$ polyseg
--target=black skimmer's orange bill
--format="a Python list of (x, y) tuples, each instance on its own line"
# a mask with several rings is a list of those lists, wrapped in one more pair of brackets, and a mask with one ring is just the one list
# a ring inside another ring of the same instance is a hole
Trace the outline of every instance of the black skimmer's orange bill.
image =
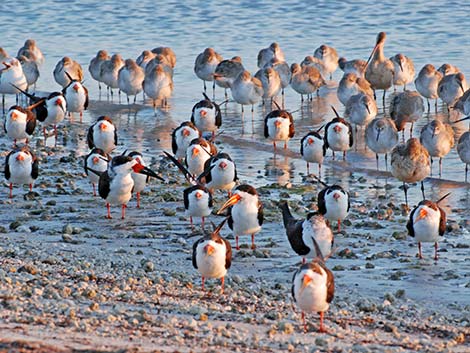
[(320, 313), (320, 319), (319, 332), (326, 332), (323, 322), (324, 318), (324, 312), (328, 309), (330, 304), (334, 297), (334, 278), (333, 274), (326, 266), (320, 250), (314, 238), (313, 241), (316, 251), (320, 256), (309, 263), (303, 265), (293, 274), (292, 295), (295, 302), (302, 312), (302, 319), (305, 332), (308, 332), (305, 320), (305, 313), (316, 312)]
[(211, 142), (203, 138), (197, 138), (192, 140), (186, 151), (185, 164), (192, 176), (197, 176), (201, 175), (204, 171), (206, 161), (210, 159), (213, 155), (217, 154), (217, 149), (215, 145)]
[(242, 184), (235, 188), (231, 197), (224, 204), (218, 212), (218, 215), (226, 209), (228, 209), (228, 224), (231, 230), (232, 229), (236, 239), (236, 249), (239, 250), (238, 239), (239, 235), (251, 235), (252, 244), (250, 248), (255, 249), (254, 237), (261, 229), (264, 220), (263, 207), (258, 194), (255, 188), (246, 184)]
[(237, 174), (236, 166), (228, 153), (220, 152), (205, 161), (203, 173), (197, 178), (211, 190), (217, 189), (222, 190), (226, 190), (230, 193), (238, 179)]
[(12, 150), (6, 157), (4, 174), (6, 179), (9, 183), (10, 193), (9, 197), (12, 198), (12, 192), (13, 184), (20, 184), (18, 185), (28, 184), (31, 192), (34, 181), (38, 178), (39, 173), (38, 162), (33, 152), (27, 146), (23, 146), (20, 148), (18, 147)]
[(318, 168), (318, 176), (321, 177), (321, 166), (323, 162), (324, 157), (323, 152), (324, 139), (319, 133), (323, 127), (322, 125), (318, 130), (309, 132), (301, 139), (300, 144), (300, 151), (302, 158), (306, 161), (307, 165), (307, 174), (310, 174), (309, 163), (317, 163), (319, 167)]
[(209, 98), (204, 92), (203, 94), (205, 98), (194, 105), (192, 109), (191, 122), (196, 126), (199, 131), (201, 135), (205, 132), (211, 132), (214, 139), (215, 133), (218, 130), (222, 124), (222, 117), (221, 113), (220, 106)]
[(323, 216), (319, 214), (312, 213), (308, 214), (306, 219), (299, 220), (294, 218), (291, 213), (287, 202), (282, 202), (279, 206), (282, 212), (283, 220), (284, 225), (289, 242), (292, 248), (298, 255), (302, 256), (304, 264), (306, 258), (313, 259), (321, 255), (316, 252), (313, 238), (319, 246), (322, 255), (328, 257), (331, 253), (334, 242), (334, 238), (332, 230), (327, 224)]
[(62, 92), (66, 99), (67, 103), (67, 111), (72, 119), (74, 112), (79, 113), (80, 117), (80, 122), (82, 122), (83, 114), (84, 110), (88, 109), (89, 101), (88, 91), (81, 81), (77, 79), (65, 71), (65, 73), (68, 78), (70, 82), (67, 86), (63, 88)]
[(132, 172), (148, 175), (163, 180), (155, 172), (144, 166), (136, 160), (129, 156), (120, 155), (113, 158), (109, 163), (107, 171), (101, 173), (90, 168), (88, 170), (100, 176), (98, 190), (101, 197), (106, 200), (107, 214), (108, 219), (112, 218), (110, 212), (110, 205), (121, 205), (122, 207), (121, 219), (125, 219), (125, 208), (132, 195), (132, 190), (134, 186), (134, 182), (131, 175)]
[(200, 134), (198, 129), (193, 122), (186, 121), (181, 123), (178, 127), (173, 130), (172, 135), (172, 151), (178, 160), (182, 160), (186, 155), (186, 151), (191, 142), (195, 139), (199, 138)]
[(101, 66), (105, 61), (110, 60), (110, 56), (109, 56), (107, 51), (105, 50), (99, 50), (94, 58), (91, 59), (88, 69), (92, 78), (98, 82), (99, 91), (101, 96), (101, 84), (102, 80), (101, 75)]
[(316, 179), (326, 187), (320, 191), (318, 195), (317, 203), (318, 207), (318, 212), (324, 216), (327, 220), (332, 222), (337, 220), (338, 227), (338, 231), (340, 231), (341, 226), (341, 221), (345, 219), (349, 213), (350, 205), (350, 197), (348, 192), (343, 189), (340, 185), (333, 185), (329, 186), (317, 178)]
[[(132, 171), (131, 175), (134, 182), (133, 192), (137, 193), (136, 194), (137, 202), (137, 208), (140, 208), (140, 201), (141, 193), (144, 189), (148, 182), (150, 178), (150, 174), (144, 174), (137, 172)], [(145, 167), (146, 165), (144, 158), (142, 153), (138, 151), (133, 151), (128, 154), (128, 156), (136, 160), (137, 162)]]
[(28, 107), (24, 108), (15, 105), (9, 108), (6, 117), (4, 127), (6, 134), (9, 138), (13, 140), (15, 145), (18, 140), (25, 140), (26, 144), (28, 142), (34, 132), (36, 125), (36, 119), (32, 111), (36, 107), (43, 103), (43, 100), (42, 100)]
[(212, 233), (201, 238), (195, 242), (193, 246), (192, 261), (194, 268), (198, 270), (202, 277), (202, 289), (204, 292), (204, 284), (205, 278), (221, 278), (221, 292), (224, 293), (224, 279), (228, 269), (230, 268), (232, 259), (232, 251), (230, 243), (219, 234), (221, 229), (225, 223), (226, 218)]
[(286, 110), (281, 109), (277, 105), (278, 109), (272, 111), (265, 117), (264, 122), (264, 137), (273, 140), (273, 146), (276, 151), (276, 141), (284, 141), (284, 149), (287, 149), (287, 141), (293, 137), (295, 133), (293, 117), (291, 113)]
[(325, 127), (324, 147), (324, 156), (329, 147), (333, 152), (333, 160), (335, 157), (335, 151), (339, 151), (343, 152), (343, 160), (347, 159), (346, 158), (346, 153), (353, 145), (354, 141), (352, 127), (345, 119), (341, 118), (333, 106), (332, 108), (335, 113), (336, 118), (332, 119)]
[(216, 52), (213, 48), (207, 48), (201, 53), (197, 55), (194, 66), (194, 71), (196, 75), (199, 79), (203, 80), (204, 86), (204, 92), (206, 92), (206, 81), (213, 81), (213, 96), (215, 93), (215, 83), (214, 74), (218, 64), (223, 60), (222, 56)]
[(82, 68), (80, 64), (71, 58), (66, 56), (61, 59), (56, 65), (53, 72), (54, 78), (57, 83), (64, 88), (69, 85), (71, 81), (70, 76), (80, 82), (84, 79)]
[(94, 147), (102, 149), (105, 153), (109, 153), (113, 151), (116, 147), (118, 140), (117, 131), (110, 117), (106, 116), (102, 116), (97, 119), (97, 121), (89, 127), (87, 135), (87, 142), (90, 149), (94, 148)]
[(109, 161), (111, 160), (111, 156), (102, 150), (98, 148), (93, 148), (90, 152), (85, 158), (84, 163), (84, 170), (89, 180), (92, 184), (93, 188), (93, 195), (97, 197), (96, 190), (96, 186), (99, 182), (99, 175), (93, 172), (90, 172), (90, 169), (102, 173), (107, 170)]
[(385, 154), (385, 162), (386, 168), (388, 159), (387, 154), (398, 144), (398, 132), (394, 122), (389, 118), (382, 117), (373, 119), (367, 126), (365, 132), (365, 141), (367, 146), (376, 154), (376, 158), (377, 168), (378, 169), (379, 158), (379, 154)]
[(448, 193), (436, 202), (433, 202), (429, 200), (422, 200), (412, 211), (406, 226), (410, 236), (415, 238), (418, 243), (419, 258), (422, 259), (421, 242), (434, 242), (435, 252), (434, 260), (438, 260), (438, 242), (444, 235), (446, 228), (446, 212), (437, 205), (451, 193)]

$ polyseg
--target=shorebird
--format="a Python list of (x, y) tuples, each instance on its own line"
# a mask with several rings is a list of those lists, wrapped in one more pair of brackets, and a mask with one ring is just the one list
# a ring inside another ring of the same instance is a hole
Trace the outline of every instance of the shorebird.
[(204, 171), (197, 179), (204, 183), (211, 192), (216, 189), (223, 190), (227, 190), (230, 196), (232, 190), (237, 180), (238, 180), (236, 166), (229, 154), (224, 152), (220, 152), (215, 155), (212, 155), (204, 164)]
[(107, 51), (105, 50), (99, 50), (94, 58), (92, 58), (89, 64), (88, 69), (92, 78), (98, 82), (98, 84), (100, 95), (101, 93), (101, 82), (103, 82), (101, 76), (101, 67), (103, 63), (109, 60), (110, 60), (110, 56), (109, 56)]
[(433, 157), (439, 157), (439, 175), (441, 178), (442, 172), (442, 158), (449, 153), (454, 146), (454, 132), (451, 126), (442, 122), (439, 120), (434, 120), (424, 126), (421, 131), (420, 140), (421, 144), (427, 149), (431, 158), (431, 174), (432, 170)]
[(460, 72), (456, 74), (450, 74), (443, 77), (438, 86), (438, 94), (444, 103), (446, 103), (448, 107), (452, 107), (457, 100), (464, 94), (467, 89), (467, 84), (463, 73)]
[(294, 137), (295, 131), (294, 126), (294, 122), (292, 114), (287, 111), (282, 109), (278, 105), (278, 109), (272, 111), (265, 117), (264, 122), (264, 137), (273, 140), (274, 151), (276, 151), (276, 141), (284, 141), (284, 149), (287, 149), (287, 144), (288, 140)]
[(320, 72), (321, 76), (324, 77), (326, 76), (326, 70), (324, 62), (320, 59), (311, 55), (307, 55), (304, 59), (300, 64), (301, 67), (307, 66), (312, 67), (316, 69)]
[(98, 148), (102, 150), (107, 154), (112, 152), (116, 148), (118, 139), (117, 134), (117, 130), (110, 117), (106, 116), (102, 116), (97, 119), (97, 121), (89, 127), (87, 135), (87, 143), (90, 149), (94, 148)]
[(350, 197), (348, 192), (343, 189), (340, 185), (328, 185), (317, 178), (320, 183), (324, 185), (324, 188), (319, 192), (317, 201), (318, 211), (326, 220), (331, 222), (336, 221), (337, 223), (338, 232), (341, 231), (341, 221), (345, 219), (349, 213), (350, 205)]
[(363, 126), (367, 125), (370, 121), (376, 117), (377, 113), (377, 106), (375, 101), (372, 96), (361, 92), (361, 93), (351, 96), (346, 103), (346, 107), (344, 115), (355, 125), (355, 129), (357, 133), (357, 126)]
[(303, 103), (303, 95), (305, 94), (309, 95), (316, 91), (318, 95), (318, 89), (322, 86), (326, 85), (325, 81), (321, 75), (319, 70), (315, 68), (310, 66), (306, 66), (302, 67), (299, 64), (295, 63), (291, 65), (291, 86), (295, 91), (301, 95), (301, 100)]
[[(100, 75), (102, 81), (107, 87), (107, 92), (111, 94), (111, 101), (113, 98), (113, 89), (119, 88), (118, 79), (118, 75), (119, 71), (125, 64), (125, 62), (120, 54), (113, 54), (111, 59), (105, 61), (101, 64), (101, 68)], [(119, 98), (120, 96), (120, 90), (119, 92)]]
[(404, 135), (404, 129), (407, 122), (411, 123), (410, 133), (410, 137), (412, 137), (414, 123), (420, 118), (421, 118), (424, 112), (424, 103), (422, 98), (417, 91), (405, 91), (397, 94), (392, 97), (390, 105), (390, 115), (392, 119), (395, 123), (398, 131), (403, 131)]
[(272, 104), (274, 98), (280, 93), (282, 87), (281, 84), (281, 79), (277, 71), (270, 67), (269, 67), (258, 70), (254, 76), (261, 82), (263, 90), (263, 97), (262, 95), (263, 100), (270, 99)]
[(244, 235), (251, 234), (251, 241), (252, 239), (251, 250), (256, 248), (254, 241), (255, 234), (260, 231), (264, 220), (263, 207), (256, 190), (252, 185), (242, 184), (235, 188), (232, 196), (224, 204), (217, 213), (219, 214), (228, 208), (228, 224), (230, 229), (232, 229), (236, 239), (236, 250), (240, 249), (238, 242), (239, 236)]
[(172, 151), (178, 160), (182, 160), (186, 155), (186, 151), (191, 142), (195, 139), (199, 138), (200, 132), (193, 122), (186, 121), (181, 123), (178, 127), (173, 130), (172, 135)]
[(196, 177), (201, 175), (204, 170), (204, 166), (207, 160), (209, 160), (212, 156), (217, 154), (217, 148), (212, 142), (208, 141), (203, 138), (196, 138), (190, 142), (190, 144), (186, 150), (185, 164), (191, 174)]
[[(467, 182), (467, 177), (470, 161), (470, 125), (469, 127), (469, 131), (466, 132), (461, 135), (458, 141), (457, 148), (458, 154), (463, 163), (465, 163), (465, 182)], [(455, 122), (457, 122), (462, 121), (470, 119), (470, 115), (466, 117), (461, 119)]]
[(215, 137), (215, 132), (219, 129), (222, 124), (222, 116), (219, 104), (218, 104), (213, 101), (203, 92), (204, 99), (195, 104), (192, 109), (191, 122), (196, 126), (201, 136), (204, 132), (208, 132), (212, 133), (212, 139), (216, 138)]
[[(33, 110), (35, 111), (37, 120), (40, 121), (43, 127), (44, 143), (45, 145), (48, 135), (46, 130), (48, 126), (52, 126), (54, 130), (55, 144), (57, 144), (57, 125), (64, 120), (67, 108), (66, 100), (64, 96), (61, 92), (52, 92), (49, 96), (45, 97), (44, 103), (38, 106)], [(36, 102), (40, 100), (36, 98)]]
[(54, 78), (57, 83), (64, 88), (69, 85), (71, 81), (70, 77), (80, 82), (84, 79), (82, 68), (80, 64), (69, 57), (65, 56), (57, 63), (55, 67), (53, 72)]
[(299, 220), (294, 218), (291, 213), (287, 202), (282, 202), (279, 206), (282, 213), (284, 225), (289, 242), (293, 250), (300, 256), (302, 256), (302, 263), (306, 263), (305, 258), (313, 259), (321, 256), (316, 251), (314, 241), (315, 240), (320, 250), (321, 253), (328, 257), (331, 253), (334, 242), (334, 238), (332, 230), (327, 224), (323, 216), (315, 213), (309, 213), (305, 219)]
[(143, 50), (141, 54), (136, 58), (136, 62), (141, 68), (145, 70), (147, 65), (156, 55), (149, 50)]
[[(136, 197), (137, 203), (136, 207), (140, 209), (140, 203), (141, 193), (145, 188), (151, 176), (145, 174), (137, 173), (133, 171), (131, 174), (131, 176), (134, 182), (134, 186), (132, 192), (136, 192)], [(145, 167), (146, 165), (144, 158), (142, 153), (138, 151), (133, 151), (128, 154), (128, 156), (135, 160), (141, 165)]]
[(6, 156), (4, 173), (10, 189), (9, 197), (12, 198), (13, 184), (20, 184), (18, 185), (28, 184), (31, 192), (32, 190), (33, 184), (39, 175), (38, 160), (32, 151), (26, 146), (18, 147), (9, 152), (7, 156)]
[(15, 105), (9, 108), (5, 119), (4, 128), (7, 136), (14, 141), (14, 146), (19, 141), (25, 140), (26, 145), (31, 138), (36, 126), (36, 120), (35, 116), (32, 111), (38, 105), (42, 104), (43, 100), (42, 100), (28, 107), (24, 108)]
[(323, 149), (324, 139), (319, 133), (323, 127), (322, 125), (318, 130), (309, 132), (301, 139), (300, 144), (300, 151), (302, 158), (306, 161), (307, 165), (307, 174), (310, 174), (309, 167), (309, 163), (318, 163), (318, 176), (321, 177), (321, 166), (324, 158), (323, 153)]
[(272, 67), (279, 75), (281, 82), (281, 94), (284, 100), (284, 89), (289, 86), (291, 79), (291, 73), (289, 65), (284, 61), (279, 61), (274, 59), (269, 63), (264, 66), (266, 67)]
[(415, 85), (416, 89), (421, 95), (427, 99), (428, 113), (430, 110), (430, 106), (429, 99), (435, 99), (435, 109), (437, 110), (438, 86), (443, 76), (443, 74), (435, 69), (435, 67), (431, 64), (426, 64), (420, 71), (415, 81)]
[(383, 90), (384, 92), (382, 102), (385, 109), (385, 98), (386, 92), (392, 85), (394, 73), (394, 66), (391, 60), (385, 57), (383, 50), (386, 38), (385, 32), (380, 32), (377, 37), (376, 44), (367, 62), (367, 66), (365, 74), (365, 78), (369, 81), (373, 90)]
[(152, 99), (154, 111), (156, 116), (156, 111), (157, 101), (160, 100), (163, 107), (168, 107), (168, 99), (170, 98), (173, 91), (173, 80), (171, 76), (164, 68), (163, 64), (158, 64), (150, 71), (146, 73), (145, 78), (143, 82), (143, 88), (146, 95), (151, 99)]
[(2, 103), (3, 113), (5, 113), (5, 94), (13, 94), (17, 95), (17, 99), (16, 100), (18, 105), (18, 96), (21, 90), (27, 90), (28, 84), (21, 65), (19, 61), (15, 58), (11, 58), (2, 62), (4, 68), (0, 69), (0, 93), (2, 96)]
[(230, 88), (233, 83), (238, 76), (245, 70), (242, 63), (242, 59), (238, 56), (236, 56), (230, 59), (222, 60), (217, 66), (213, 75), (216, 84), (220, 87), (225, 88), (225, 97), (227, 100), (227, 88)]
[(337, 90), (337, 94), (338, 98), (343, 105), (346, 105), (350, 97), (359, 93), (364, 93), (368, 95), (373, 96), (374, 93), (368, 81), (362, 78), (357, 77), (354, 73), (346, 73), (342, 78), (339, 83)]
[(194, 71), (196, 75), (199, 79), (203, 80), (204, 88), (204, 92), (206, 92), (206, 81), (213, 82), (213, 96), (215, 93), (215, 83), (214, 74), (218, 64), (223, 60), (223, 57), (219, 54), (212, 48), (206, 48), (203, 52), (199, 54), (196, 58), (194, 66)]
[(127, 95), (127, 101), (128, 105), (130, 104), (129, 100), (129, 96), (134, 96), (134, 105), (136, 102), (137, 94), (139, 94), (143, 89), (142, 85), (145, 77), (144, 70), (132, 59), (127, 59), (124, 66), (119, 70), (118, 75), (118, 83), (119, 89)]
[(242, 109), (242, 115), (244, 110), (242, 105), (251, 105), (252, 107), (251, 111), (254, 112), (254, 104), (258, 103), (261, 99), (264, 93), (261, 81), (255, 77), (252, 77), (250, 73), (246, 71), (241, 72), (231, 85), (232, 96), (235, 101), (241, 105)]
[(193, 267), (198, 270), (202, 277), (202, 290), (204, 291), (205, 278), (221, 278), (221, 293), (224, 294), (224, 279), (228, 270), (231, 266), (232, 256), (232, 251), (230, 243), (227, 240), (220, 236), (220, 232), (226, 221), (225, 219), (212, 233), (201, 238), (195, 242), (193, 246), (192, 259)]
[(379, 161), (379, 154), (385, 154), (385, 165), (387, 169), (387, 155), (398, 143), (398, 132), (395, 123), (391, 119), (383, 117), (373, 119), (367, 126), (365, 133), (365, 141), (367, 146), (376, 154), (377, 170), (380, 168), (378, 167)]
[(85, 156), (84, 163), (84, 170), (86, 174), (88, 179), (92, 184), (93, 192), (93, 196), (97, 197), (96, 190), (96, 186), (99, 182), (99, 174), (93, 173), (95, 172), (90, 172), (90, 168), (91, 169), (100, 173), (105, 172), (108, 167), (108, 163), (111, 159), (111, 156), (109, 154), (98, 148), (93, 148), (87, 156)]
[(145, 74), (146, 76), (152, 73), (157, 65), (161, 65), (164, 71), (173, 79), (174, 71), (168, 58), (160, 54), (155, 54), (155, 55), (147, 64), (145, 68)]
[(470, 115), (470, 89), (467, 89), (463, 95), (455, 102), (452, 108), (453, 109), (458, 111), (466, 115)]
[(66, 76), (67, 75), (70, 82), (62, 91), (67, 103), (67, 111), (72, 119), (73, 117), (73, 113), (79, 113), (80, 117), (80, 122), (82, 122), (83, 116), (83, 111), (88, 109), (89, 102), (88, 89), (84, 86), (82, 82), (74, 78), (66, 72)]
[(421, 182), (421, 189), (423, 198), (425, 200), (423, 180), (430, 175), (430, 157), (426, 148), (421, 144), (417, 138), (410, 138), (406, 143), (397, 145), (392, 151), (391, 156), (391, 172), (394, 177), (403, 182), (403, 187), (405, 195), (405, 202), (408, 207), (407, 190), (408, 188), (405, 183), (410, 183)]
[(166, 57), (172, 69), (174, 69), (176, 65), (176, 55), (173, 50), (169, 47), (157, 47), (153, 49), (152, 48), (152, 53), (159, 55), (159, 54), (162, 55)]
[(295, 302), (302, 312), (302, 320), (305, 332), (307, 332), (307, 326), (305, 320), (305, 312), (318, 312), (320, 316), (320, 323), (318, 331), (323, 333), (327, 332), (323, 324), (324, 318), (324, 312), (328, 310), (330, 304), (334, 296), (334, 275), (326, 266), (320, 258), (301, 266), (294, 274), (292, 288), (292, 295)]
[(331, 81), (333, 72), (338, 68), (338, 55), (336, 50), (332, 47), (323, 44), (318, 48), (314, 51), (314, 57), (318, 58), (323, 62), (324, 72), (325, 76), (329, 75)]
[(24, 44), (24, 46), (19, 49), (17, 55), (17, 57), (24, 56), (31, 60), (32, 60), (39, 66), (43, 64), (45, 60), (44, 55), (36, 44), (36, 41), (32, 39), (27, 39)]
[(274, 42), (267, 48), (261, 49), (258, 54), (257, 59), (257, 64), (258, 68), (262, 69), (263, 68), (274, 59), (274, 60), (279, 61), (285, 61), (285, 59), (284, 54), (280, 47), (278, 43)]
[(410, 216), (406, 226), (410, 236), (415, 238), (418, 243), (418, 255), (419, 259), (423, 259), (421, 248), (421, 242), (434, 242), (435, 253), (434, 260), (438, 261), (438, 242), (443, 236), (446, 230), (446, 213), (438, 204), (447, 197), (451, 193), (448, 193), (437, 201), (433, 202), (429, 200), (422, 200), (413, 210), (410, 214)]
[(437, 71), (438, 71), (444, 76), (446, 76), (452, 74), (456, 74), (460, 72), (461, 72), (461, 70), (452, 64), (444, 63), (439, 67)]
[(336, 115), (336, 117), (326, 124), (325, 128), (325, 132), (323, 150), (324, 157), (328, 148), (332, 149), (333, 155), (333, 160), (335, 157), (335, 151), (343, 151), (343, 160), (346, 160), (346, 151), (352, 148), (354, 141), (354, 139), (351, 125), (344, 119), (340, 117), (334, 107), (331, 107)]
[(40, 75), (39, 69), (37, 63), (31, 59), (29, 59), (25, 56), (23, 56), (23, 55), (18, 57), (18, 59), (21, 64), (23, 72), (27, 82), (27, 89), (28, 91), (30, 86), (36, 86), (36, 83)]
[(345, 74), (349, 73), (353, 73), (358, 77), (365, 78), (365, 73), (367, 65), (367, 61), (360, 59), (356, 59), (348, 61), (346, 58), (342, 57), (338, 59), (338, 64), (340, 68), (344, 73)]
[(412, 60), (408, 57), (401, 53), (400, 53), (390, 58), (394, 66), (393, 83), (395, 91), (396, 90), (395, 86), (399, 86), (403, 85), (403, 89), (406, 90), (406, 85), (414, 81), (415, 70), (414, 65)]

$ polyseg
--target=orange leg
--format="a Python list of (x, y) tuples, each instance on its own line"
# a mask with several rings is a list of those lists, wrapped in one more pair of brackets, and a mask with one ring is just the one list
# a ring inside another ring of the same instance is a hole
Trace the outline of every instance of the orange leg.
[(30, 184), (29, 185), (30, 192), (32, 192), (33, 186), (34, 185)]
[(9, 195), (10, 199), (11, 199), (13, 195), (12, 192), (13, 188), (13, 184), (11, 183), (10, 182), (9, 187), (10, 192)]
[(122, 205), (121, 214), (121, 218), (124, 219), (125, 219), (125, 211), (127, 206), (124, 204)]
[(274, 141), (273, 144), (274, 151), (276, 151), (277, 146), (276, 145), (276, 141)]
[(194, 231), (194, 227), (193, 220), (192, 216), (190, 216), (190, 220), (191, 230)]
[(225, 281), (223, 276), (221, 279), (221, 294), (224, 294), (224, 283)]
[(322, 333), (326, 333), (327, 332), (326, 328), (325, 328), (323, 323), (324, 319), (324, 312), (320, 312), (319, 315), (320, 313), (320, 326), (318, 332)]
[(305, 264), (306, 262), (306, 261), (305, 257), (302, 257), (302, 264)]
[(140, 192), (135, 193), (138, 195), (136, 195), (137, 197), (137, 208), (140, 208)]
[(203, 275), (202, 278), (202, 291), (206, 290), (204, 288), (205, 279)]
[(255, 234), (251, 234), (251, 238), (252, 242), (251, 248), (253, 251), (256, 247), (254, 241)]
[(284, 150), (288, 149), (287, 148), (287, 142), (284, 142)]
[(341, 220), (338, 220), (338, 232), (342, 231), (341, 230)]
[(305, 313), (303, 312), (301, 313), (303, 328), (304, 326), (304, 332), (305, 332), (309, 331), (307, 330), (307, 326), (305, 318)]
[(421, 246), (421, 242), (418, 242), (418, 255), (419, 259), (423, 259)]
[(81, 110), (80, 115), (80, 123), (82, 123), (83, 112)]
[(106, 203), (107, 211), (107, 217), (108, 219), (112, 219), (110, 211), (110, 204), (108, 203)]
[(238, 241), (238, 235), (236, 235), (236, 250), (240, 250), (239, 244)]

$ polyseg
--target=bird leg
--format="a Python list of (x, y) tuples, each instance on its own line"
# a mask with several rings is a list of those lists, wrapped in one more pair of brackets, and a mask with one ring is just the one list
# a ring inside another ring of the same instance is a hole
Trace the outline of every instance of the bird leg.
[(421, 246), (421, 242), (418, 242), (418, 255), (419, 259), (423, 259), (422, 254)]
[(337, 227), (338, 225), (338, 232), (341, 232), (341, 220), (338, 220)]
[(238, 235), (236, 235), (236, 250), (240, 250), (239, 244), (238, 241)]
[(408, 187), (407, 186), (404, 181), (403, 183), (403, 187), (405, 195), (405, 201), (406, 207), (408, 207), (408, 203), (407, 192)]
[(318, 171), (319, 175), (318, 175), (320, 179), (321, 177), (321, 163), (319, 163)]
[(276, 147), (276, 141), (273, 141), (273, 146), (275, 152), (276, 150), (277, 145)]
[(318, 332), (322, 333), (326, 333), (327, 331), (323, 324), (324, 318), (324, 312), (320, 312), (319, 315), (320, 313), (320, 326)]
[(138, 192), (136, 193), (137, 203), (137, 208), (140, 208), (140, 192)]
[(427, 99), (428, 113), (430, 112), (430, 103), (428, 97)]
[(121, 219), (125, 219), (125, 211), (127, 207), (127, 205), (126, 204), (122, 204), (121, 215)]
[(333, 155), (333, 158), (331, 159), (335, 160), (335, 151), (332, 151)]
[(29, 184), (29, 189), (31, 193), (32, 191), (33, 185), (31, 184), (33, 183)]
[(308, 330), (307, 329), (307, 325), (305, 319), (305, 313), (302, 311), (301, 315), (302, 319), (302, 322), (304, 329), (305, 334)]
[(307, 163), (307, 175), (310, 175), (309, 168), (309, 162), (305, 162)]
[(468, 164), (466, 164), (465, 171), (465, 182), (467, 182), (468, 167)]
[(377, 172), (379, 169), (379, 157), (377, 153), (376, 154), (376, 166)]
[(383, 103), (384, 115), (386, 111), (385, 104), (386, 90), (384, 89), (383, 97), (382, 101), (383, 99)]
[(385, 161), (386, 171), (388, 171), (388, 155), (389, 154), (385, 153)]
[(201, 217), (201, 223), (203, 232), (204, 231), (205, 219), (205, 217)]
[(9, 198), (11, 199), (13, 195), (12, 196), (13, 185), (11, 182), (9, 185), (10, 194), (9, 192)]
[(46, 129), (47, 128), (43, 127), (43, 131), (44, 141), (44, 145), (46, 145), (47, 137), (46, 133)]
[(287, 148), (287, 142), (284, 142), (284, 150), (288, 149)]
[(413, 131), (414, 123), (411, 123), (410, 134), (410, 138), (412, 138)]
[(224, 294), (224, 285), (225, 281), (223, 276), (221, 279), (221, 294)]
[(80, 123), (84, 122), (83, 121), (83, 111), (80, 111)]
[(58, 126), (54, 125), (54, 129), (55, 143), (55, 148), (57, 145), (58, 132), (57, 127)]
[(205, 279), (203, 275), (202, 278), (202, 284), (201, 288), (202, 286), (202, 291), (206, 290), (204, 289), (204, 285)]
[(204, 92), (205, 94), (207, 89), (206, 86), (206, 82), (207, 81), (203, 80)]
[(434, 158), (430, 157), (430, 167), (431, 173), (430, 171), (430, 176), (432, 176), (432, 171), (433, 159)]
[(438, 249), (438, 244), (436, 241), (434, 245), (435, 250), (435, 254), (434, 259), (436, 262), (438, 259), (438, 253), (437, 255)]
[(106, 203), (107, 211), (107, 217), (108, 219), (112, 219), (110, 211), (110, 204), (108, 203)]
[(346, 151), (343, 151), (343, 161), (346, 161)]
[(93, 191), (93, 196), (96, 197), (97, 196), (96, 191), (96, 187), (94, 183), (92, 183)]
[(302, 265), (306, 263), (306, 261), (305, 257), (302, 257)]
[(423, 199), (424, 201), (425, 199), (424, 184), (422, 180), (421, 183), (421, 188)]
[(216, 83), (215, 85), (215, 81), (214, 79), (212, 87), (213, 89), (213, 100), (215, 100), (215, 89)]
[(251, 234), (251, 238), (252, 242), (251, 249), (253, 250), (257, 249), (256, 248), (254, 241), (255, 234), (253, 234), (255, 233)]
[(440, 157), (439, 160), (439, 176), (441, 179), (442, 175), (442, 157)]

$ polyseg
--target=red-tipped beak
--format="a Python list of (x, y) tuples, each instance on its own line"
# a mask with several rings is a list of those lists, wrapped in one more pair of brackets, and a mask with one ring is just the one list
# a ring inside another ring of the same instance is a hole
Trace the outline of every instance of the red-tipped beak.
[(207, 111), (203, 110), (200, 111), (200, 116), (203, 118), (207, 116)]
[(200, 152), (199, 149), (198, 149), (195, 147), (193, 147), (192, 152), (192, 158), (195, 158), (199, 153)]
[(209, 256), (212, 255), (212, 254), (215, 250), (216, 249), (212, 246), (208, 244), (204, 247), (204, 251), (208, 257)]
[(238, 194), (234, 194), (222, 207), (217, 213), (218, 214), (219, 214), (226, 209), (231, 206), (237, 203), (241, 200), (241, 196)]
[(342, 128), (340, 126), (336, 125), (334, 128), (334, 131), (337, 133), (341, 132)]
[(425, 209), (421, 208), (418, 217), (416, 218), (415, 223), (425, 218), (428, 214), (428, 213)]
[(338, 193), (334, 193), (333, 196), (333, 197), (336, 201), (342, 196)]
[(183, 129), (182, 134), (183, 136), (188, 137), (190, 135), (190, 131), (187, 129)]
[(97, 164), (99, 162), (100, 158), (98, 157), (93, 157), (92, 162), (94, 163), (92, 164)]
[(62, 100), (59, 98), (55, 101), (55, 105), (61, 105), (62, 104)]
[(18, 118), (18, 114), (14, 111), (13, 111), (10, 116), (11, 116), (12, 121), (13, 120), (16, 120)]
[(79, 90), (79, 85), (77, 84), (76, 83), (73, 87), (74, 90), (77, 91)]
[(107, 129), (107, 128), (106, 124), (102, 123), (100, 125), (100, 129), (103, 131)]
[(144, 170), (145, 166), (140, 163), (136, 163), (138, 164), (135, 164), (132, 168), (135, 173), (139, 173)]
[(314, 144), (314, 140), (312, 138), (308, 138), (307, 142), (309, 146), (310, 145)]
[(282, 125), (281, 121), (277, 120), (274, 122), (274, 126), (277, 128), (280, 128), (281, 124)]
[(222, 161), (222, 162), (219, 163), (219, 167), (222, 169), (225, 169), (227, 167), (227, 163)]
[(304, 275), (302, 283), (302, 289), (306, 287), (312, 280), (312, 278), (306, 275)]
[(20, 161), (24, 161), (25, 159), (24, 155), (22, 153), (17, 155), (16, 160)]
[(201, 199), (203, 195), (202, 194), (201, 192), (196, 192), (195, 195), (196, 199)]

